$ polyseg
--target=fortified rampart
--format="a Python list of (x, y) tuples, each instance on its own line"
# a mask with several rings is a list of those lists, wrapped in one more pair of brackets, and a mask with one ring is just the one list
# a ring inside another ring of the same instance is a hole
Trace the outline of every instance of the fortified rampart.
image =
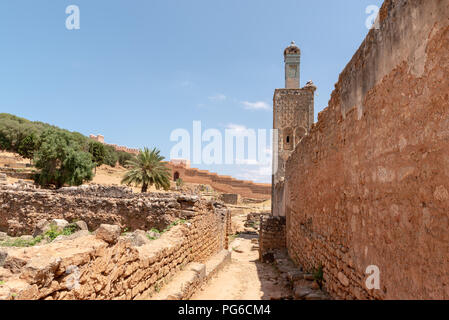
[(217, 191), (229, 194), (238, 194), (245, 198), (262, 199), (267, 200), (271, 198), (271, 184), (267, 184), (255, 183), (250, 181), (240, 180), (227, 176), (222, 176), (215, 173), (212, 173), (206, 170), (200, 170), (195, 168), (191, 168), (182, 163), (176, 162), (169, 162), (165, 165), (171, 170), (173, 179), (177, 178), (181, 178), (184, 182), (209, 185)]
[[(286, 240), (289, 253), (296, 263), (308, 271), (323, 267), (325, 289), (335, 297), (346, 299), (449, 299), (449, 101), (449, 2), (438, 0), (386, 0), (381, 9), (378, 30), (371, 30), (357, 52), (341, 74), (327, 108), (319, 114), (318, 121), (296, 147), (286, 164), (285, 182), (275, 206), (284, 208), (286, 217)], [(371, 290), (366, 284), (368, 266), (377, 266), (380, 271), (380, 288)]]
[(114, 147), (116, 151), (120, 151), (129, 153), (137, 155), (138, 153), (139, 155), (140, 150), (138, 149), (129, 148), (125, 146), (121, 146), (114, 144), (109, 144), (104, 141), (104, 136), (102, 135), (92, 135), (92, 133), (89, 137), (89, 138), (106, 145)]

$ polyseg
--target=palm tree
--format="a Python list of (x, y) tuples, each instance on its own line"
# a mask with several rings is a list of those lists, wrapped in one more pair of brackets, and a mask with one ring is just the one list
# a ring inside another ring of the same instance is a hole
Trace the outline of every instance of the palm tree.
[(142, 185), (141, 192), (143, 193), (147, 192), (149, 186), (154, 185), (158, 190), (162, 188), (167, 191), (170, 187), (170, 175), (169, 170), (162, 161), (166, 158), (160, 155), (160, 151), (155, 148), (150, 151), (147, 147), (134, 158), (126, 162), (130, 169), (125, 174), (121, 182), (123, 184), (129, 185), (133, 184), (136, 186)]

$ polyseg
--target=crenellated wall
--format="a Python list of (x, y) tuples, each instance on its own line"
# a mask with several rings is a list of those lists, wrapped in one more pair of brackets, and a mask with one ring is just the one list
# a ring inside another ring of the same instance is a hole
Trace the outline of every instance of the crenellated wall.
[[(325, 289), (334, 297), (346, 299), (449, 299), (449, 34), (449, 2), (440, 0), (386, 0), (380, 12), (380, 30), (371, 30), (357, 52), (341, 74), (328, 106), (319, 116), (319, 120), (296, 148), (286, 165), (286, 176), (283, 194), (286, 215), (287, 245), (290, 255), (296, 263), (311, 271), (323, 265)], [(371, 265), (378, 266), (380, 271), (380, 290), (370, 290), (365, 286), (366, 268)]]

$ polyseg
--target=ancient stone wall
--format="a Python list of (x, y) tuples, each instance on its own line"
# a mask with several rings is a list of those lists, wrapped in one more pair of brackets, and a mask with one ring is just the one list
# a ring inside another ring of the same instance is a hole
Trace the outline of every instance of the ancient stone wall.
[(86, 222), (90, 230), (98, 228), (100, 224), (115, 224), (131, 230), (141, 229), (148, 230), (154, 227), (161, 230), (177, 219), (188, 217), (195, 211), (202, 210), (206, 204), (196, 196), (190, 196), (174, 193), (161, 193), (133, 194), (129, 189), (121, 187), (85, 186), (74, 188), (63, 188), (59, 190), (52, 191), (24, 186), (11, 186), (5, 185), (0, 187), (0, 230), (14, 236), (32, 233), (40, 219), (64, 219), (70, 222), (76, 220), (82, 220)]
[(236, 205), (240, 203), (240, 195), (236, 194), (223, 194), (221, 196), (221, 200), (225, 203), (227, 204), (231, 204)]
[[(287, 244), (290, 256), (307, 271), (323, 266), (325, 289), (335, 297), (350, 299), (449, 299), (449, 215), (449, 2), (440, 0), (386, 0), (380, 12), (380, 29), (371, 31), (341, 75), (327, 107), (319, 116), (319, 121), (297, 147), (286, 164), (285, 205), (287, 221)], [(367, 266), (376, 265), (380, 271), (380, 290), (369, 290), (365, 284)]]
[[(88, 235), (71, 240), (59, 241), (45, 245), (26, 248), (0, 248), (0, 279), (2, 283), (0, 290), (0, 299), (115, 299), (147, 299), (158, 292), (175, 274), (193, 262), (202, 262), (226, 248), (227, 240), (227, 209), (218, 203), (208, 205), (207, 210), (199, 211), (185, 223), (175, 227), (163, 234), (161, 238), (138, 245), (134, 244), (127, 236), (121, 236), (113, 242), (103, 240), (98, 231), (96, 235)], [(187, 295), (192, 290), (186, 290)]]
[(260, 260), (266, 262), (270, 262), (273, 258), (274, 250), (286, 248), (286, 221), (285, 217), (269, 216), (261, 215), (260, 218), (259, 243), (259, 254)]

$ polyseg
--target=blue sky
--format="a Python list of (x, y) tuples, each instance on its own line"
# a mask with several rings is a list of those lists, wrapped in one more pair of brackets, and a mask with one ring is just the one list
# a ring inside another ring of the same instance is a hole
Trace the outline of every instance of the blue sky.
[[(318, 0), (312, 1), (290, 0), (166, 0), (162, 1), (150, 0), (72, 0), (5, 0), (0, 3), (0, 112), (10, 113), (33, 120), (46, 122), (87, 135), (100, 133), (104, 135), (107, 142), (137, 148), (156, 146), (168, 158), (174, 143), (168, 140), (173, 129), (182, 128), (192, 131), (192, 121), (201, 120), (203, 129), (212, 128), (223, 130), (228, 126), (267, 129), (272, 128), (272, 112), (271, 108), (274, 89), (284, 87), (283, 50), (294, 39), (302, 51), (301, 64), (301, 85), (312, 79), (318, 88), (315, 107), (316, 116), (326, 106), (339, 74), (355, 52), (368, 32), (365, 22), (369, 15), (364, 10), (370, 5), (381, 5), (381, 0)], [(195, 165), (199, 168), (268, 183), (270, 178), (259, 166), (223, 165)], [(65, 11), (68, 5), (77, 5), (80, 10), (80, 30), (67, 30), (65, 26), (67, 15)]]

